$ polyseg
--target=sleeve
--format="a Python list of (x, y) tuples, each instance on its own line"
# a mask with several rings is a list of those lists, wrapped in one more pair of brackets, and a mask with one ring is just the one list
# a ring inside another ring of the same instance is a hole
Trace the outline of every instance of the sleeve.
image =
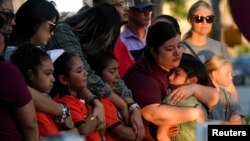
[(104, 98), (102, 98), (101, 101), (104, 107), (105, 113), (106, 123), (106, 127), (109, 131), (112, 127), (113, 128), (121, 124), (121, 122), (118, 117), (118, 113), (116, 108), (112, 102)]
[(221, 43), (221, 46), (222, 56), (226, 58), (226, 59), (230, 59), (229, 56), (228, 50), (227, 49), (225, 45), (226, 44)]
[(49, 50), (59, 48), (64, 49), (65, 51), (74, 53), (80, 56), (80, 57), (83, 62), (85, 69), (88, 73), (88, 86), (90, 90), (94, 95), (102, 97), (106, 97), (110, 95), (112, 91), (108, 84), (103, 81), (99, 76), (94, 73), (90, 67), (87, 61), (86, 57), (83, 52), (81, 43), (79, 39), (73, 32), (70, 28), (70, 26), (65, 24), (59, 24), (55, 30), (54, 33), (54, 35), (49, 42), (46, 48), (46, 50)]
[(118, 83), (118, 88), (115, 92), (122, 97), (132, 97), (132, 93), (131, 90), (130, 90), (122, 79), (120, 79)]
[(5, 64), (0, 64), (0, 85), (1, 83), (0, 90), (0, 101), (1, 101), (16, 108), (21, 107), (25, 105), (32, 100), (32, 99), (31, 95), (23, 78), (23, 77), (17, 68), (13, 65), (8, 64), (3, 63)]
[(146, 73), (140, 72), (132, 72), (134, 73), (129, 72), (124, 76), (124, 80), (127, 85), (131, 90), (132, 91), (134, 100), (139, 104), (141, 108), (142, 108), (150, 104), (157, 103), (162, 103), (162, 94), (161, 90), (160, 85), (156, 79), (153, 76), (145, 74)]
[(49, 116), (44, 113), (40, 112), (36, 112), (37, 120), (39, 131), (39, 136), (45, 136), (49, 135), (56, 134), (59, 132), (59, 129), (56, 124), (50, 117), (51, 116)]

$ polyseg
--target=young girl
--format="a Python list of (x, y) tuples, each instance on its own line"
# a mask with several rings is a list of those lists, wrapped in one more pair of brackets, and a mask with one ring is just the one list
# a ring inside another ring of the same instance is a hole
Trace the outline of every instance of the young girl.
[(56, 101), (66, 105), (70, 110), (71, 115), (73, 119), (75, 127), (77, 128), (80, 134), (86, 136), (87, 141), (101, 141), (101, 138), (97, 128), (99, 122), (98, 121), (99, 119), (92, 115), (92, 111), (89, 108), (85, 103), (85, 101), (79, 98), (79, 92), (86, 88), (87, 88), (87, 73), (84, 69), (84, 67), (80, 57), (72, 53), (66, 52), (65, 52), (60, 56), (58, 57), (54, 63), (55, 71), (54, 69), (55, 84), (50, 94), (52, 95), (56, 95), (55, 99)]
[[(54, 69), (53, 64), (50, 58), (47, 53), (33, 44), (31, 43), (26, 43), (20, 46), (19, 46), (17, 50), (15, 50), (11, 57), (11, 62), (15, 64), (19, 69), (24, 77), (27, 84), (29, 86), (42, 93), (49, 93), (52, 88), (55, 81), (53, 74)], [(41, 137), (54, 134), (58, 134), (60, 130), (53, 117), (52, 117), (46, 113), (37, 111), (36, 112), (37, 119), (39, 131), (39, 136)], [(72, 129), (72, 131), (77, 131), (74, 129)]]
[(210, 58), (205, 62), (205, 63), (209, 76), (211, 80), (220, 94), (219, 97), (219, 101), (212, 111), (211, 114), (212, 119), (221, 120), (226, 121), (232, 124), (241, 124), (246, 123), (244, 122), (246, 121), (242, 120), (243, 114), (237, 97), (226, 90), (225, 87), (226, 87), (231, 83), (232, 79), (232, 66), (229, 60), (221, 56), (214, 56)]
[[(168, 92), (170, 93), (173, 90), (181, 86), (191, 84), (197, 84), (206, 85), (208, 82), (208, 77), (205, 66), (199, 61), (195, 59), (192, 55), (186, 54), (184, 53), (179, 65), (177, 68), (173, 69), (171, 74), (169, 77), (169, 81), (170, 87), (169, 91), (167, 91), (167, 95), (164, 100), (163, 103), (164, 104), (176, 106), (182, 106), (195, 107), (200, 106), (206, 114), (206, 111), (202, 104), (197, 100), (195, 96), (191, 96), (186, 99), (186, 100), (176, 103), (171, 103), (168, 98)], [(180, 140), (191, 141), (195, 141), (195, 127), (197, 123), (192, 121), (182, 124), (178, 125), (179, 130), (176, 136), (172, 137), (171, 136), (171, 140)], [(170, 139), (168, 139), (167, 130), (168, 130), (170, 126), (158, 126), (157, 133), (157, 139), (160, 141), (165, 141)]]
[[(109, 141), (132, 141), (136, 139), (136, 135), (131, 127), (123, 124), (122, 120), (119, 119), (119, 117), (122, 118), (118, 112), (118, 111), (113, 103), (107, 98), (102, 98), (102, 103), (103, 101), (105, 112), (106, 110), (105, 116), (106, 114), (106, 125), (107, 123), (106, 139)], [(98, 54), (92, 58), (90, 59), (92, 59), (91, 63), (96, 65), (91, 66), (95, 71), (97, 75), (101, 76), (102, 79), (107, 82), (114, 92), (118, 89), (118, 82), (120, 79), (119, 72), (118, 74), (119, 67), (118, 62), (113, 53), (111, 52), (104, 52), (99, 54)], [(112, 107), (111, 111), (108, 114), (107, 111), (108, 107)]]

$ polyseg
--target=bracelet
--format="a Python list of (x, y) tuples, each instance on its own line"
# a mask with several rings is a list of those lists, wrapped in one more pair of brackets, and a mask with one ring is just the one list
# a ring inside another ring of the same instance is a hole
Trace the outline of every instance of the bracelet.
[(131, 112), (135, 109), (140, 109), (140, 106), (136, 103), (135, 102), (133, 103), (128, 104), (129, 110), (129, 112)]
[(56, 122), (60, 124), (63, 124), (66, 118), (70, 116), (70, 109), (66, 106), (62, 104), (60, 104), (62, 108), (61, 115), (58, 117), (56, 117)]

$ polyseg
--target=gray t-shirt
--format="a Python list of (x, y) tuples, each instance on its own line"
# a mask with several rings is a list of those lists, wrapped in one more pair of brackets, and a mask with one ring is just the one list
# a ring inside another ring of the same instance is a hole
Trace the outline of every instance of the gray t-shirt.
[[(191, 43), (187, 40), (185, 40), (185, 41), (193, 50), (197, 55), (199, 58), (203, 63), (209, 58), (214, 55), (226, 57), (224, 58), (229, 59), (229, 55), (226, 46), (221, 42), (217, 41), (210, 38), (208, 38), (208, 41), (206, 45), (202, 46), (197, 46)], [(185, 44), (184, 45), (185, 50), (184, 52), (195, 56)]]
[(236, 96), (230, 93), (223, 88), (220, 89), (219, 101), (215, 106), (211, 112), (211, 118), (216, 120), (220, 120), (229, 121), (230, 117), (233, 115), (239, 115), (243, 116), (243, 113), (237, 98)]

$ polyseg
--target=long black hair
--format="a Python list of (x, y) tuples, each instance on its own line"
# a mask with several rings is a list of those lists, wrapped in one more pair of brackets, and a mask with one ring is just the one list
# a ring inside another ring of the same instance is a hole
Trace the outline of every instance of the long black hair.
[(30, 41), (32, 36), (35, 34), (39, 26), (44, 22), (48, 20), (56, 19), (56, 23), (59, 17), (59, 13), (55, 7), (55, 3), (53, 1), (41, 0), (28, 0), (19, 8), (16, 14), (15, 23), (16, 21), (16, 26), (14, 27), (9, 40), (9, 45), (16, 46), (17, 46), (22, 43)]

